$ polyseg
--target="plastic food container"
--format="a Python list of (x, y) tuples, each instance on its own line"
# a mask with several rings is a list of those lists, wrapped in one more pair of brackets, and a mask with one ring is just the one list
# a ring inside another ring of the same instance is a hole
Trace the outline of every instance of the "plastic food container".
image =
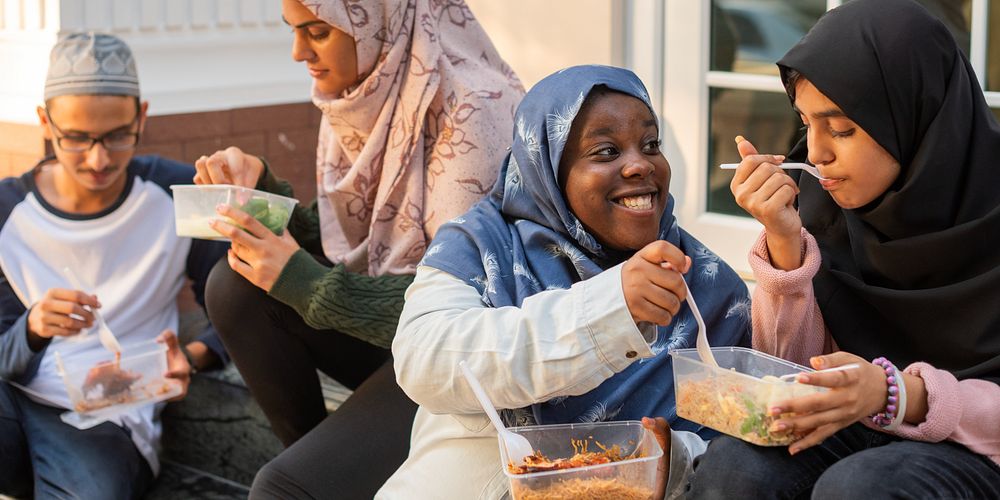
[(287, 226), (293, 208), (298, 201), (292, 198), (238, 186), (217, 184), (218, 185), (172, 185), (174, 203), (176, 232), (178, 236), (204, 239), (223, 240), (227, 239), (210, 227), (210, 223), (215, 220), (224, 219), (217, 214), (216, 208), (220, 203), (237, 207), (251, 215), (279, 236)]
[(738, 347), (717, 347), (711, 349), (720, 367), (713, 367), (702, 363), (696, 349), (679, 349), (671, 352), (675, 383), (677, 414), (681, 417), (751, 443), (764, 446), (779, 446), (791, 444), (797, 438), (790, 434), (773, 434), (769, 432), (770, 425), (780, 417), (766, 415), (770, 403), (825, 391), (825, 388), (777, 379), (783, 375), (814, 371), (809, 368), (751, 349)]
[(589, 451), (597, 451), (617, 445), (621, 448), (623, 456), (634, 457), (622, 461), (576, 468), (521, 474), (513, 474), (508, 467), (510, 461), (504, 443), (500, 439), (500, 450), (504, 471), (510, 481), (511, 495), (516, 500), (531, 500), (551, 498), (613, 498), (625, 500), (644, 500), (652, 497), (656, 481), (657, 461), (662, 455), (662, 451), (651, 432), (647, 430), (637, 421), (622, 421), (579, 424), (566, 424), (517, 427), (508, 429), (525, 437), (536, 451), (540, 452), (550, 459), (571, 458), (584, 443)]
[(62, 375), (74, 412), (93, 417), (110, 417), (135, 408), (172, 398), (180, 393), (182, 388), (179, 382), (163, 377), (167, 369), (167, 346), (154, 340), (124, 347), (116, 366), (114, 354), (106, 350), (62, 358), (63, 370)]

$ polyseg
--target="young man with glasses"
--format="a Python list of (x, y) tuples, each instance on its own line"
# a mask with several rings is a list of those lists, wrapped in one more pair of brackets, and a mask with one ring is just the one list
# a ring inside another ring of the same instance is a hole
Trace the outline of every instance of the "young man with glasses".
[[(60, 416), (72, 406), (56, 365), (77, 359), (108, 354), (96, 337), (94, 310), (99, 310), (127, 356), (131, 346), (156, 340), (168, 345), (168, 374), (183, 388), (178, 399), (186, 394), (191, 369), (174, 333), (178, 326), (176, 296), (189, 277), (200, 303), (209, 271), (225, 252), (225, 244), (176, 237), (169, 184), (189, 184), (195, 173), (193, 167), (157, 157), (133, 156), (146, 120), (147, 103), (140, 101), (138, 80), (131, 52), (122, 40), (106, 34), (76, 33), (62, 37), (53, 48), (45, 89), (45, 106), (37, 110), (46, 138), (52, 140), (54, 157), (46, 158), (23, 176), (0, 181), (0, 494), (45, 498), (130, 498), (141, 496), (157, 473), (161, 404), (137, 408), (91, 427), (66, 425)], [(221, 344), (210, 326), (191, 348), (225, 357)]]

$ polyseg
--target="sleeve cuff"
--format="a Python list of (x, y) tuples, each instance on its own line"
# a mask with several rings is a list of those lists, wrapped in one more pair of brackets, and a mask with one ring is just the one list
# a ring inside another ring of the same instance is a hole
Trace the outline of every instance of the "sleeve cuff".
[(924, 421), (917, 425), (904, 424), (894, 433), (902, 437), (914, 440), (929, 442), (938, 442), (943, 441), (953, 434), (959, 425), (962, 414), (961, 393), (958, 380), (949, 371), (937, 369), (926, 363), (918, 362), (907, 367), (903, 372), (921, 377), (924, 382), (928, 399), (927, 404), (928, 412)]
[(197, 340), (201, 342), (218, 357), (223, 367), (229, 363), (230, 358), (223, 344), (214, 327), (208, 326), (197, 339)]
[(33, 351), (28, 342), (27, 317), (31, 309), (28, 309), (10, 326), (6, 333), (0, 336), (0, 374), (0, 378), (23, 380), (32, 377), (37, 369), (42, 356), (51, 341), (47, 340), (42, 348), (37, 352)]
[(671, 430), (670, 463), (668, 473), (669, 474), (664, 494), (665, 499), (683, 498), (692, 471), (694, 459), (703, 454), (707, 448), (707, 443), (700, 436), (691, 432)]
[(655, 355), (646, 339), (633, 319), (625, 301), (622, 285), (621, 274), (623, 263), (575, 285), (581, 287), (580, 299), (577, 303), (577, 311), (582, 317), (598, 352), (608, 366), (616, 372), (620, 372), (638, 359), (651, 357)]
[(261, 161), (263, 165), (263, 170), (254, 189), (268, 192), (279, 184), (276, 176), (275, 176), (266, 159), (262, 157), (258, 157)]
[(814, 237), (803, 228), (801, 232), (803, 245), (802, 254), (803, 264), (798, 268), (790, 271), (786, 271), (775, 268), (771, 263), (766, 240), (766, 230), (762, 232), (749, 253), (749, 263), (757, 281), (757, 286), (767, 293), (777, 295), (796, 295), (811, 286), (811, 282), (819, 268), (821, 261), (821, 257), (817, 243)]
[(301, 312), (307, 310), (316, 282), (331, 270), (317, 261), (307, 252), (300, 248), (292, 256), (281, 272), (268, 294), (281, 302), (286, 304)]

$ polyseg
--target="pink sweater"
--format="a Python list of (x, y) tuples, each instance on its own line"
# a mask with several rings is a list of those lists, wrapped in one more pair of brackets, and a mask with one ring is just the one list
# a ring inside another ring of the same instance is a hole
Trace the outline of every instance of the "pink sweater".
[[(784, 271), (772, 267), (763, 231), (748, 257), (757, 282), (752, 301), (753, 348), (807, 366), (810, 357), (836, 351), (836, 346), (826, 327), (814, 294), (812, 279), (820, 267), (821, 255), (815, 238), (803, 228), (803, 264), (796, 270)], [(919, 362), (906, 367), (905, 372), (922, 377), (928, 394), (928, 413), (924, 422), (917, 425), (904, 424), (892, 433), (907, 439), (929, 442), (949, 440), (962, 444), (972, 451), (986, 456), (1000, 465), (1000, 385), (988, 381), (973, 379), (959, 381), (948, 371), (937, 369), (927, 363)]]

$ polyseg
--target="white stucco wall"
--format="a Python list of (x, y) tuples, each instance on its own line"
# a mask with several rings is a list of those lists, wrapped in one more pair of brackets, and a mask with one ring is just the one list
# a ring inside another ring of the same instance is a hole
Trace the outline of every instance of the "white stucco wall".
[(564, 67), (581, 64), (621, 64), (620, 45), (615, 27), (625, 2), (617, 0), (466, 0), (473, 13), (484, 27), (501, 54), (517, 73), (528, 88), (542, 78)]
[(114, 33), (129, 42), (135, 55), (144, 97), (150, 100), (152, 116), (303, 101), (309, 97), (309, 75), (289, 57), (290, 36), (280, 17), (281, 4), (276, 0), (0, 0), (0, 64), (6, 76), (0, 83), (0, 122), (33, 123), (37, 120), (34, 109), (41, 101), (49, 52), (59, 32), (78, 30), (94, 30)]

